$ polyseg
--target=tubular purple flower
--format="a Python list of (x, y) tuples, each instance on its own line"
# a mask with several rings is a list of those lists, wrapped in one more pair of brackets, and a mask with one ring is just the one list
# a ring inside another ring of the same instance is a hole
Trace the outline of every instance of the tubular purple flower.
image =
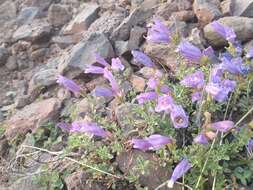
[(243, 68), (244, 70), (243, 62), (242, 58), (238, 57), (239, 58), (234, 58), (230, 60), (225, 57), (222, 58), (222, 62), (221, 64), (223, 69), (231, 73), (232, 74), (243, 74)]
[(222, 79), (223, 74), (223, 70), (221, 65), (218, 65), (214, 67), (211, 71), (210, 81), (214, 83), (220, 83)]
[(111, 65), (112, 70), (118, 71), (120, 71), (118, 70), (123, 71), (125, 67), (124, 66), (121, 62), (122, 61), (118, 58), (112, 58), (112, 67)]
[(95, 123), (89, 122), (73, 122), (71, 127), (70, 132), (87, 133), (91, 135), (93, 135), (101, 137), (105, 137), (109, 136), (109, 132), (106, 131), (99, 126)]
[(157, 134), (152, 134), (154, 135), (149, 136), (146, 140), (153, 146), (148, 149), (151, 150), (157, 150), (161, 148), (163, 146), (167, 144), (168, 144), (172, 143), (172, 139), (168, 137)]
[(246, 58), (248, 58), (249, 59), (253, 57), (253, 47), (251, 47), (248, 52), (247, 51)]
[(172, 143), (172, 139), (168, 137), (157, 134), (153, 134), (147, 138), (141, 139), (135, 139), (135, 138), (131, 140), (132, 145), (133, 143), (133, 148), (143, 150), (141, 151), (154, 150), (158, 150), (163, 146), (167, 144)]
[(233, 29), (229, 27), (221, 25), (219, 22), (215, 21), (211, 23), (212, 28), (220, 35), (225, 39), (232, 43), (236, 42), (235, 41), (236, 35)]
[(71, 125), (67, 123), (61, 122), (59, 123), (57, 123), (56, 127), (60, 128), (65, 131), (69, 131), (71, 127)]
[(175, 182), (185, 174), (192, 166), (188, 160), (187, 159), (183, 159), (175, 168), (169, 181), (168, 182), (168, 186), (169, 188), (173, 188)]
[(225, 133), (232, 129), (234, 127), (234, 123), (233, 121), (225, 120), (226, 121), (221, 121), (210, 124), (210, 128), (212, 128), (220, 132), (224, 132)]
[(67, 78), (61, 75), (58, 75), (57, 79), (57, 83), (63, 85), (65, 88), (74, 93), (80, 93), (81, 89), (74, 81)]
[(104, 69), (100, 67), (91, 65), (89, 65), (85, 70), (84, 74), (85, 73), (99, 74), (103, 74), (104, 73)]
[(203, 72), (201, 71), (196, 71), (195, 73), (191, 74), (190, 74), (184, 77), (182, 81), (179, 83), (187, 87), (199, 89), (203, 88), (203, 87), (205, 84), (205, 77)]
[(115, 95), (113, 91), (111, 89), (103, 87), (96, 87), (95, 90), (95, 94), (96, 96), (109, 97), (113, 97)]
[(208, 137), (207, 139), (206, 135), (201, 133), (202, 134), (197, 135), (194, 139), (194, 142), (198, 144), (204, 144), (202, 145), (208, 144)]
[(191, 62), (199, 62), (202, 56), (202, 54), (199, 48), (198, 48), (187, 41), (183, 41), (179, 44), (178, 49), (179, 53), (186, 59)]
[(171, 41), (170, 32), (168, 28), (159, 20), (155, 18), (152, 24), (150, 24), (150, 28), (148, 30), (147, 36), (146, 38), (148, 42), (157, 43), (164, 43), (166, 44), (170, 42)]
[(228, 95), (229, 91), (225, 90), (219, 83), (208, 83), (206, 87), (205, 86), (205, 91), (211, 95), (216, 101), (221, 102), (225, 101), (228, 97)]
[(194, 92), (193, 94), (192, 92), (191, 99), (192, 97), (192, 102), (197, 102), (201, 100), (201, 92)]
[(115, 91), (116, 93), (120, 93), (120, 88), (115, 79), (112, 73), (106, 68), (104, 68), (104, 77), (109, 80), (111, 86), (114, 92)]
[(98, 54), (96, 52), (95, 54), (95, 58), (96, 62), (102, 65), (102, 66), (110, 68), (110, 66), (108, 62), (102, 57)]
[(236, 86), (236, 81), (231, 80), (227, 79), (226, 79), (222, 81), (222, 85), (225, 90), (229, 92), (233, 92), (235, 90)]
[(153, 68), (155, 65), (149, 57), (145, 54), (139, 51), (133, 50), (131, 52), (133, 56), (135, 61), (140, 63), (144, 65), (145, 66)]
[(166, 94), (171, 93), (171, 89), (166, 85), (162, 85), (160, 88), (160, 92), (164, 94)]
[(147, 86), (152, 89), (156, 89), (159, 83), (159, 81), (152, 77), (152, 78), (149, 79), (147, 83)]
[(171, 96), (167, 95), (163, 95), (158, 97), (158, 102), (155, 108), (155, 111), (158, 112), (167, 111), (165, 110), (171, 111), (172, 108), (174, 104), (173, 98)]
[(214, 51), (212, 47), (210, 45), (209, 47), (203, 50), (202, 54), (205, 56), (210, 57), (214, 56)]
[(188, 117), (185, 112), (182, 106), (180, 105), (174, 105), (173, 104), (172, 109), (170, 113), (170, 117), (175, 128), (186, 128), (188, 127), (188, 123), (189, 123)]
[(139, 104), (144, 104), (144, 103), (152, 100), (157, 99), (158, 96), (156, 92), (147, 92), (139, 94), (136, 98)]

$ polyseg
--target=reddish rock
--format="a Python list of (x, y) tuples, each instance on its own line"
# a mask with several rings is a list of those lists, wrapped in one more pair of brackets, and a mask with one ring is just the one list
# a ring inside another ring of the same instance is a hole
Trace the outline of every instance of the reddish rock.
[(50, 98), (50, 99), (43, 100), (39, 102), (35, 102), (25, 107), (21, 110), (17, 111), (7, 122), (7, 127), (5, 133), (6, 138), (9, 140), (13, 139), (15, 136), (20, 135), (25, 135), (29, 132), (31, 131), (32, 132), (36, 131), (38, 127), (42, 124), (49, 121), (54, 118), (58, 114), (61, 104), (61, 103), (58, 99), (54, 98)]
[(138, 92), (143, 92), (145, 88), (146, 84), (145, 79), (136, 75), (132, 75), (130, 79), (130, 83), (131, 82), (134, 89)]
[(193, 11), (183, 10), (181, 11), (180, 11), (172, 13), (171, 18), (175, 18), (177, 20), (182, 21), (186, 21), (186, 22), (194, 19), (195, 15)]

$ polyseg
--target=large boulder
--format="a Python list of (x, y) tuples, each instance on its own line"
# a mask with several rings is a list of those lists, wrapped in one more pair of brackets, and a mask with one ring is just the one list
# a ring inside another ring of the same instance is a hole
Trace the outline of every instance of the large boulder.
[[(233, 28), (237, 36), (237, 39), (240, 41), (244, 42), (249, 40), (253, 38), (253, 18), (252, 18), (232, 16), (230, 17), (225, 17), (218, 20), (220, 23), (226, 26)], [(204, 27), (204, 35), (205, 37), (212, 46), (222, 46), (227, 44), (226, 40), (225, 40), (216, 32), (214, 30), (210, 24), (209, 24)]]
[(50, 99), (43, 100), (38, 102), (35, 102), (31, 104), (16, 112), (7, 122), (7, 126), (6, 130), (4, 134), (8, 140), (12, 140), (16, 135), (25, 135), (29, 132), (35, 132), (42, 124), (47, 122), (51, 120), (56, 116), (58, 115), (60, 107), (61, 107), (61, 103), (58, 99), (54, 98), (50, 98)]
[(104, 34), (93, 34), (86, 40), (80, 42), (73, 47), (70, 51), (70, 52), (71, 53), (67, 52), (61, 57), (61, 61), (58, 68), (61, 73), (64, 73), (71, 78), (75, 77), (82, 73), (87, 66), (91, 64), (95, 63), (95, 58), (94, 53), (97, 53), (106, 58), (110, 58), (114, 56), (114, 52), (112, 46), (110, 42)]

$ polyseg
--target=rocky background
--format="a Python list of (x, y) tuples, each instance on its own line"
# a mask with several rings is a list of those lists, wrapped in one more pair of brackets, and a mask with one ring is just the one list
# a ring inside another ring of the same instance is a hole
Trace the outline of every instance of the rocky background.
[[(131, 71), (125, 85), (128, 90), (135, 89), (138, 93), (145, 89), (145, 75), (147, 71), (141, 70), (137, 72), (136, 67), (132, 65), (131, 50), (141, 49), (168, 69), (173, 73), (174, 67), (176, 62), (174, 49), (161, 45), (150, 45), (145, 42), (145, 35), (147, 31), (147, 25), (155, 15), (165, 21), (172, 31), (176, 31), (201, 49), (208, 43), (217, 48), (226, 44), (208, 25), (212, 20), (217, 19), (222, 23), (233, 28), (237, 34), (238, 40), (245, 42), (245, 46), (250, 46), (253, 42), (253, 0), (124, 0), (0, 0), (0, 140), (0, 189), (37, 189), (28, 177), (18, 182), (12, 181), (12, 177), (5, 170), (6, 163), (9, 158), (9, 144), (17, 135), (25, 137), (27, 133), (36, 132), (40, 126), (49, 121), (59, 122), (59, 117), (64, 115), (71, 105), (74, 104), (82, 108), (79, 114), (86, 114), (89, 110), (89, 102), (85, 99), (74, 97), (67, 91), (56, 84), (56, 76), (61, 73), (80, 84), (86, 93), (90, 93), (96, 85), (106, 83), (103, 78), (86, 75), (83, 71), (86, 66), (94, 63), (93, 53), (95, 52), (108, 59), (119, 56)], [(66, 186), (70, 189), (103, 189), (97, 184), (89, 187), (85, 184), (80, 184), (81, 179), (85, 180), (86, 176), (81, 172), (77, 172), (65, 179)], [(124, 117), (128, 116), (131, 105), (123, 105), (118, 108), (116, 116), (120, 124)], [(152, 177), (142, 180), (151, 188), (160, 183), (159, 178)], [(124, 173), (124, 165), (123, 161), (129, 159), (127, 155), (121, 155), (119, 166)], [(141, 154), (149, 160), (148, 155), (135, 151), (134, 154)], [(18, 143), (26, 143), (22, 137)], [(96, 102), (97, 106), (101, 106), (101, 102)]]

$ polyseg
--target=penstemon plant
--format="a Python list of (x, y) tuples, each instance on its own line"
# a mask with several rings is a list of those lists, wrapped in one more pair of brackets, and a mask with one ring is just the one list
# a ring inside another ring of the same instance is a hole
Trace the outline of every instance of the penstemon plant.
[[(86, 161), (105, 169), (109, 172), (115, 173), (116, 169), (110, 166), (110, 160), (121, 151), (128, 148), (137, 149), (144, 152), (153, 152), (160, 160), (156, 163), (170, 168), (175, 166), (170, 178), (155, 189), (157, 190), (165, 186), (173, 188), (176, 183), (186, 189), (203, 190), (209, 189), (216, 190), (231, 188), (235, 182), (231, 175), (243, 181), (244, 185), (253, 185), (253, 177), (243, 178), (236, 166), (248, 168), (253, 174), (253, 167), (249, 165), (253, 150), (251, 129), (244, 125), (246, 119), (253, 110), (252, 104), (242, 103), (251, 100), (250, 95), (253, 77), (252, 68), (253, 48), (246, 52), (242, 48), (240, 44), (236, 39), (236, 35), (232, 28), (226, 27), (215, 21), (210, 25), (223, 38), (228, 41), (228, 45), (218, 56), (211, 46), (202, 50), (192, 44), (185, 39), (173, 40), (175, 35), (159, 19), (155, 19), (149, 26), (146, 38), (148, 43), (156, 43), (168, 45), (172, 44), (177, 47), (176, 51), (180, 58), (180, 62), (175, 73), (171, 74), (174, 80), (170, 80), (167, 73), (147, 55), (139, 50), (132, 50), (132, 54), (134, 61), (150, 69), (145, 91), (138, 94), (130, 101), (135, 101), (139, 107), (136, 111), (148, 123), (147, 127), (137, 133), (133, 138), (123, 137), (122, 131), (115, 122), (102, 116), (96, 116), (96, 111), (93, 112), (93, 117), (83, 121), (72, 121), (72, 123), (61, 123), (57, 126), (71, 134), (69, 149), (79, 147), (78, 139), (84, 141), (83, 146), (89, 146), (85, 149), (84, 156)], [(109, 82), (110, 87), (95, 87), (95, 96), (111, 98), (117, 101), (117, 105), (125, 103), (128, 99), (121, 86), (121, 82), (116, 76), (123, 75), (125, 67), (119, 58), (113, 58), (110, 65), (101, 55), (95, 54), (96, 61), (100, 66), (91, 65), (83, 72), (101, 75)], [(81, 89), (75, 82), (59, 75), (58, 82), (73, 93), (81, 93)], [(101, 145), (100, 149), (88, 148), (90, 146), (95, 146), (96, 142)], [(138, 180), (128, 175), (130, 182)], [(79, 138), (85, 133), (89, 138)], [(141, 167), (143, 172), (146, 167)]]

